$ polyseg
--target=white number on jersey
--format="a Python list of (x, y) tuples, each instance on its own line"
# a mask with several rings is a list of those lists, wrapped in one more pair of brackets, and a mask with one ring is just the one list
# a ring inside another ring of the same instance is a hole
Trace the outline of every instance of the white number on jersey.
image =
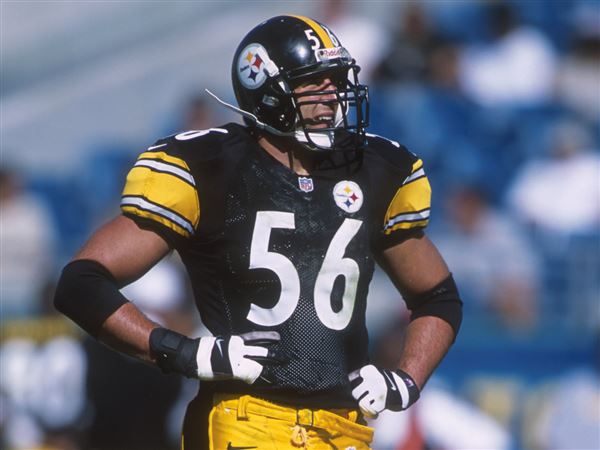
[(252, 303), (247, 318), (254, 323), (265, 326), (272, 326), (282, 323), (291, 316), (297, 305), (300, 293), (300, 282), (296, 269), (290, 260), (281, 254), (267, 251), (272, 228), (295, 229), (294, 213), (270, 211), (258, 211), (252, 239), (250, 255), (250, 269), (263, 268), (269, 269), (276, 273), (280, 280), (281, 286), (280, 298), (272, 309), (263, 308)]
[[(358, 281), (360, 275), (358, 263), (350, 258), (344, 258), (345, 250), (362, 225), (362, 221), (346, 218), (336, 233), (330, 244), (315, 282), (314, 293), (315, 308), (319, 318), (326, 327), (336, 330), (342, 330), (349, 324), (354, 308)], [(298, 303), (300, 294), (300, 282), (297, 270), (288, 258), (278, 253), (267, 251), (272, 228), (295, 229), (294, 213), (271, 211), (258, 211), (251, 244), (249, 269), (265, 268), (273, 271), (278, 276), (281, 286), (281, 292), (278, 300), (272, 308), (264, 308), (252, 303), (247, 318), (258, 325), (273, 326), (283, 323), (292, 315)], [(345, 285), (341, 309), (336, 313), (331, 304), (331, 294), (337, 276), (345, 277)]]
[(175, 136), (175, 140), (184, 141), (189, 140), (209, 134), (211, 132), (217, 132), (225, 134), (228, 134), (228, 130), (220, 128), (209, 128), (211, 129), (197, 130), (192, 130), (180, 133)]

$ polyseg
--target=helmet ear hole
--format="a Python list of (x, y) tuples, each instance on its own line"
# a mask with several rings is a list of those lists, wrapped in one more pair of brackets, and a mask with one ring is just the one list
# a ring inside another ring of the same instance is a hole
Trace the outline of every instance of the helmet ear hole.
[(280, 105), (280, 102), (276, 97), (268, 95), (265, 94), (262, 99), (262, 103), (267, 106), (272, 107), (276, 107)]

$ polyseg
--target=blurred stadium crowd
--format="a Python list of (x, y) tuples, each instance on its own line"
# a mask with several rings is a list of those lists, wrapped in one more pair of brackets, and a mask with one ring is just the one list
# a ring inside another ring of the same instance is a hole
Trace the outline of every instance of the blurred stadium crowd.
[[(450, 265), (465, 302), (463, 328), (452, 350), (426, 388), (420, 401), (407, 412), (383, 414), (373, 425), (378, 429), (375, 450), (468, 449), (600, 449), (600, 2), (584, 0), (490, 2), (486, 1), (407, 2), (390, 9), (395, 16), (384, 24), (355, 11), (355, 2), (323, 1), (313, 16), (331, 27), (363, 68), (361, 81), (369, 83), (371, 98), (371, 132), (402, 142), (424, 159), (433, 190), (432, 219), (429, 234)], [(86, 170), (61, 179), (21, 171), (3, 164), (0, 173), (1, 256), (0, 427), (2, 449), (175, 449), (184, 406), (194, 393), (195, 382), (161, 374), (158, 370), (115, 354), (93, 341), (52, 310), (53, 285), (62, 266), (95, 226), (116, 213), (125, 175), (137, 153), (157, 137), (186, 129), (205, 129), (230, 119), (203, 95), (192, 92), (175, 119), (169, 114), (155, 136), (139, 136), (139, 148), (105, 147), (86, 155)], [(173, 255), (125, 290), (127, 295), (158, 322), (193, 336), (202, 332), (179, 261)], [(370, 292), (369, 325), (373, 358), (383, 365), (394, 365), (406, 312), (401, 299), (382, 274), (377, 272)]]

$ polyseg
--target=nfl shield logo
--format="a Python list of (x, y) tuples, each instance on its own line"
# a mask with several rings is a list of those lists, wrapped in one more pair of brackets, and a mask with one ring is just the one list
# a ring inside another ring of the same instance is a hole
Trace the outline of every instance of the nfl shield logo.
[(304, 177), (299, 177), (298, 180), (300, 190), (304, 192), (309, 192), (313, 191), (314, 187), (312, 178)]

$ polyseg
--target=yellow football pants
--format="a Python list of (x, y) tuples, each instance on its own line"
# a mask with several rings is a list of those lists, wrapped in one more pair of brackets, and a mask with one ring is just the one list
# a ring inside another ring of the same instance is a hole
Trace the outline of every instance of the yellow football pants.
[[(358, 413), (354, 410), (296, 409), (275, 404), (246, 395), (242, 396), (228, 395), (216, 395), (213, 407), (209, 415), (208, 428), (210, 450), (294, 450), (301, 449), (324, 450), (369, 450), (373, 435), (373, 428), (357, 423)], [(182, 440), (182, 450), (185, 450), (185, 435)]]

